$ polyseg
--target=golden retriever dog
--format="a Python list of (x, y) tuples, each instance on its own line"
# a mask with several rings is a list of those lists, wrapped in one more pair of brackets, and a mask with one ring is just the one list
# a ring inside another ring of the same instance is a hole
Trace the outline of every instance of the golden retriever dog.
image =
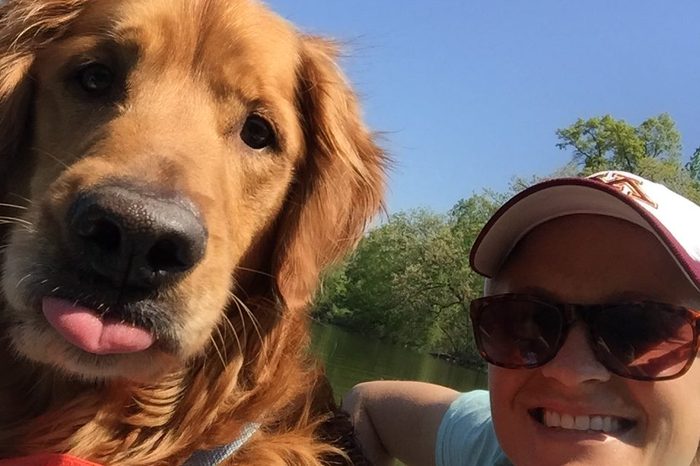
[(254, 0), (6, 0), (0, 4), (0, 191), (2, 207), (2, 306), (0, 310), (0, 459), (58, 452), (105, 465), (179, 465), (195, 454), (240, 441), (244, 444), (221, 464), (270, 465), (317, 465), (335, 449), (318, 429), (325, 417), (313, 400), (319, 372), (308, 354), (308, 311), (322, 269), (342, 256), (359, 240), (368, 221), (382, 206), (386, 158), (360, 117), (356, 99), (336, 64), (333, 43), (304, 35)]

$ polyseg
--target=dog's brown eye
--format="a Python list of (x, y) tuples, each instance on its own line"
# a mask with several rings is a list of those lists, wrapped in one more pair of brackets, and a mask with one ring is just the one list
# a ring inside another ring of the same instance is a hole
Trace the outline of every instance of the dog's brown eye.
[(254, 115), (249, 115), (244, 124), (240, 134), (241, 139), (249, 146), (254, 149), (261, 149), (273, 145), (275, 141), (275, 136), (274, 131), (270, 123), (259, 115), (252, 114)]
[(78, 81), (83, 90), (91, 94), (102, 94), (109, 90), (114, 82), (114, 73), (108, 66), (98, 63), (91, 63), (80, 69), (77, 75)]

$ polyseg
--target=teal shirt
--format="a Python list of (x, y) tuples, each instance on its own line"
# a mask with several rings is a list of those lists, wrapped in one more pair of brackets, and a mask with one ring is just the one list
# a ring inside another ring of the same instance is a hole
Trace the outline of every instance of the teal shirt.
[(475, 390), (460, 395), (450, 406), (443, 417), (437, 434), (436, 445), (436, 466), (512, 466), (502, 451), (496, 437), (492, 422), (489, 395), (486, 390)]

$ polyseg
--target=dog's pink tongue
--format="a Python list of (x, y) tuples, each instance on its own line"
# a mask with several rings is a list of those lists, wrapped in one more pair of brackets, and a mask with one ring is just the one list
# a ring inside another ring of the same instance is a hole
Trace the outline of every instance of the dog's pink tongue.
[(69, 342), (87, 352), (98, 354), (132, 353), (148, 349), (154, 342), (154, 337), (144, 329), (110, 319), (101, 319), (94, 310), (77, 305), (65, 300), (49, 297), (44, 297), (42, 303), (43, 313), (50, 324)]

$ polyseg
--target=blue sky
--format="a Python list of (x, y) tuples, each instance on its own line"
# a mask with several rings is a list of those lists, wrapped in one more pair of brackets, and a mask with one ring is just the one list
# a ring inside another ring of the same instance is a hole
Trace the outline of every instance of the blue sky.
[(646, 0), (530, 1), (477, 0), (267, 0), (267, 4), (304, 31), (336, 38), (346, 44), (342, 65), (361, 97), (366, 118), (372, 128), (386, 133), (384, 144), (397, 162), (389, 180), (388, 209), (390, 213), (420, 206), (446, 212), (458, 200), (486, 188), (505, 190), (513, 176), (545, 175), (566, 164), (571, 155), (556, 148), (555, 130), (577, 120), (607, 113), (635, 124), (665, 111), (673, 117), (682, 135), (686, 159), (700, 143), (700, 3), (695, 0), (651, 1)]

